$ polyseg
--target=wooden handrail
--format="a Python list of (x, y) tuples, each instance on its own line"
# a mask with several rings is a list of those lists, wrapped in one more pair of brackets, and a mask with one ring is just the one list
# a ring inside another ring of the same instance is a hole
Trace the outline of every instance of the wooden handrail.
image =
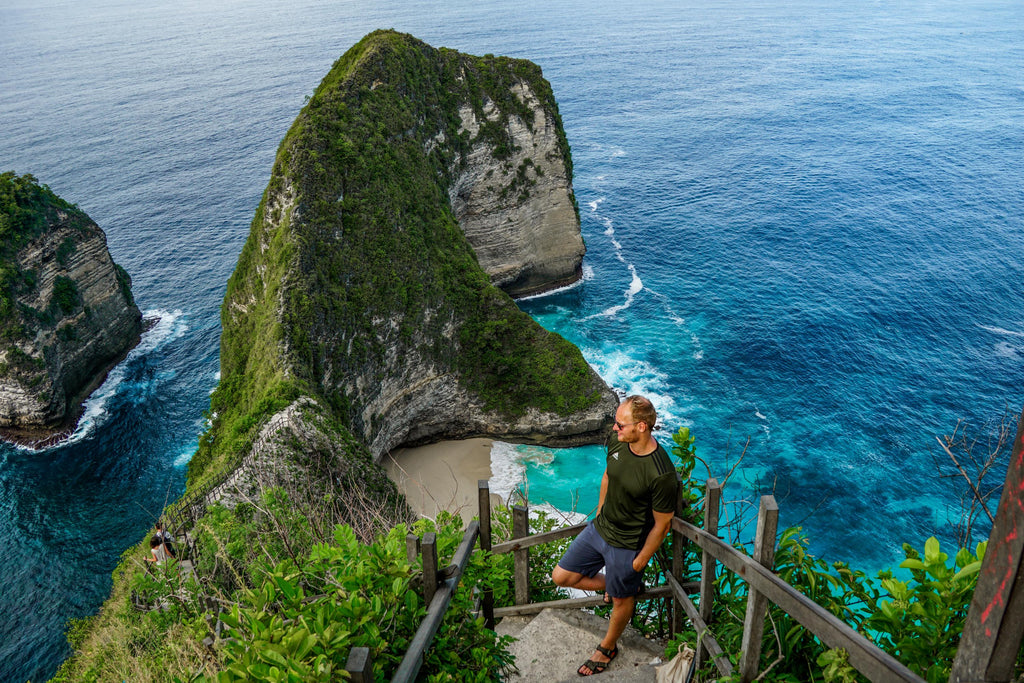
[(922, 683), (923, 679), (825, 609), (802, 594), (764, 567), (715, 536), (676, 517), (671, 526), (700, 547), (795, 619), (831, 648), (844, 648), (848, 652), (850, 664), (872, 681), (905, 681), (909, 683)]
[(716, 640), (710, 632), (707, 625), (698, 610), (693, 604), (688, 595), (688, 588), (690, 584), (681, 584), (675, 576), (668, 572), (665, 575), (672, 593), (676, 600), (682, 607), (697, 633), (701, 648), (707, 651), (708, 656), (716, 666), (723, 677), (732, 676), (733, 668), (729, 659), (725, 654)]
[[(402, 661), (392, 678), (392, 683), (407, 683), (415, 680), (423, 663), (424, 653), (434, 638), (471, 555), (479, 533), (479, 523), (474, 520), (468, 526), (461, 543), (452, 559), (451, 577), (439, 584), (428, 606), (427, 613), (416, 632)], [(424, 583), (433, 582), (437, 579), (429, 577), (424, 573)]]
[(586, 527), (586, 523), (550, 531), (515, 539), (495, 545), (490, 549), (493, 554), (502, 554), (519, 550), (566, 538), (577, 535)]
[[(548, 608), (570, 609), (586, 607), (596, 607), (607, 606), (602, 595), (596, 595), (584, 597), (563, 599), (498, 608), (494, 610), (495, 616), (500, 617), (526, 615), (539, 613)], [(642, 594), (637, 597), (638, 602), (673, 597), (675, 594), (669, 586), (657, 586), (648, 589)], [(696, 592), (699, 588), (699, 584), (693, 583), (680, 584), (683, 591)]]

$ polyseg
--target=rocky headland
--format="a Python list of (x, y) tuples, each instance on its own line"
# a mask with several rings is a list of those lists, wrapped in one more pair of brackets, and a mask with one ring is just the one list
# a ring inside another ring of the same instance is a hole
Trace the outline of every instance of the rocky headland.
[(367, 36), (336, 62), (282, 141), (271, 176), (227, 292), (222, 310), (221, 383), (212, 399), (213, 422), (189, 468), (191, 483), (224, 465), (253, 442), (259, 426), (303, 397), (331, 413), (376, 460), (394, 447), (481, 435), (518, 442), (568, 446), (598, 441), (605, 435), (617, 399), (570, 342), (542, 328), (517, 308), (510, 297), (560, 286), (577, 279), (584, 250), (573, 189), (570, 153), (551, 88), (534, 63), (502, 57), (477, 57), (432, 47), (406, 34), (380, 30)]
[(0, 175), (0, 342), (0, 434), (14, 441), (35, 442), (74, 427), (81, 403), (115, 365), (138, 343), (142, 329), (142, 315), (133, 300), (128, 273), (111, 260), (103, 230), (82, 211), (60, 198), (29, 175), (21, 176), (8, 172)]

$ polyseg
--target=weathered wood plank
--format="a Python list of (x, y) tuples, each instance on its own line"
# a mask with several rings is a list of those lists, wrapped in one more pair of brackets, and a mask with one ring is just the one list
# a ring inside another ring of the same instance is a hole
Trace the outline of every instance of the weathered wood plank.
[[(674, 529), (671, 533), (672, 537), (672, 556), (670, 573), (681, 581), (685, 570), (684, 561), (685, 547), (687, 543), (686, 537)], [(683, 629), (684, 621), (684, 614), (681, 606), (673, 600), (670, 602), (671, 608), (670, 612), (671, 618), (670, 625), (671, 633), (678, 633)], [(683, 483), (680, 481), (677, 491), (675, 515), (679, 517), (683, 516), (684, 511), (683, 494)]]
[(733, 672), (732, 664), (710, 631), (707, 625), (701, 617), (699, 611), (689, 598), (685, 587), (673, 577), (669, 577), (668, 582), (676, 600), (683, 608), (699, 636), (699, 645), (698, 650), (706, 650), (707, 656), (715, 665), (723, 677), (731, 676)]
[[(454, 569), (452, 577), (442, 583), (437, 589), (428, 605), (427, 613), (416, 632), (402, 661), (392, 678), (392, 683), (409, 683), (415, 680), (423, 663), (424, 653), (431, 643), (443, 619), (455, 589), (456, 589), (471, 555), (479, 533), (479, 523), (474, 520), (467, 528), (462, 541), (456, 551), (452, 561)], [(427, 546), (427, 536), (434, 536), (433, 532), (424, 535), (423, 547)]]
[[(703, 621), (709, 625), (712, 621), (712, 611), (714, 602), (716, 598), (714, 584), (717, 573), (716, 561), (711, 554), (704, 550), (701, 557), (700, 596), (700, 614)], [(711, 478), (706, 481), (704, 528), (709, 534), (717, 536), (718, 532), (722, 488), (717, 479)], [(695, 665), (699, 669), (710, 653), (704, 646), (696, 648)]]
[(831, 648), (842, 647), (848, 651), (850, 663), (871, 681), (902, 681), (921, 683), (922, 679), (893, 657), (878, 648), (839, 619), (784, 582), (769, 570), (761, 566), (723, 541), (680, 519), (673, 519), (673, 525), (703, 549), (708, 550), (719, 562), (742, 578), (806, 627)]
[[(508, 616), (519, 616), (539, 613), (547, 608), (564, 609), (576, 609), (587, 607), (600, 606), (604, 604), (602, 595), (595, 595), (579, 598), (575, 598), (495, 608), (495, 617), (499, 619)], [(657, 586), (646, 590), (642, 595), (638, 596), (638, 601), (658, 599), (674, 595), (670, 586)], [(681, 584), (684, 591), (695, 593), (698, 587), (697, 582)]]
[[(757, 677), (762, 648), (762, 641), (768, 604), (767, 598), (752, 585), (748, 594), (740, 658), (740, 675), (742, 683), (749, 683)], [(778, 520), (778, 505), (772, 495), (761, 496), (753, 559), (759, 564), (769, 570), (773, 568)]]
[(586, 527), (585, 523), (551, 531), (533, 535), (522, 538), (515, 538), (509, 541), (494, 545), (491, 550), (494, 555), (507, 553), (578, 535)]
[[(516, 604), (525, 604), (529, 602), (529, 551), (523, 548), (514, 551), (514, 576), (515, 598)], [(525, 506), (514, 506), (513, 511), (513, 527), (512, 534), (513, 538), (523, 538), (528, 536), (528, 514)]]
[(351, 650), (346, 662), (345, 668), (350, 675), (350, 679), (351, 683), (371, 683), (375, 680), (373, 675), (372, 662), (369, 648), (365, 647), (356, 647)]
[[(712, 608), (715, 597), (714, 586), (716, 575), (716, 565), (714, 557), (706, 550), (702, 553), (700, 609), (702, 619), (706, 622), (710, 622), (712, 614)], [(707, 481), (706, 488), (704, 524), (705, 531), (710, 535), (717, 536), (718, 532), (722, 488), (717, 479), (712, 478)]]
[(1008, 469), (1001, 497), (954, 664), (950, 680), (959, 683), (970, 681), (1001, 682), (1012, 680), (1015, 660), (1024, 636), (1024, 413), (1019, 420)]
[[(478, 504), (480, 531), (480, 546), (482, 551), (487, 552), (491, 551), (492, 542), (491, 537), (491, 517), (489, 484), (487, 480), (478, 480)], [(495, 624), (493, 589), (487, 586), (483, 591), (480, 600), (486, 628), (494, 629)]]
[(433, 599), (439, 583), (438, 561), (436, 543), (436, 534), (433, 532), (427, 532), (424, 536), (421, 543), (423, 587), (425, 604), (430, 605)]

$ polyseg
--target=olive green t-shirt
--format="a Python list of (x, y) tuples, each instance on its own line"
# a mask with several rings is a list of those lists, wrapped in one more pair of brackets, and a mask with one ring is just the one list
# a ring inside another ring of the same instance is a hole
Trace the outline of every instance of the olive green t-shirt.
[(604, 540), (614, 547), (636, 550), (641, 549), (654, 523), (653, 512), (674, 512), (677, 498), (678, 476), (667, 453), (659, 443), (655, 451), (645, 456), (638, 456), (632, 453), (627, 443), (619, 442), (614, 434), (609, 441), (606, 469), (609, 481), (602, 509), (595, 520), (595, 527)]

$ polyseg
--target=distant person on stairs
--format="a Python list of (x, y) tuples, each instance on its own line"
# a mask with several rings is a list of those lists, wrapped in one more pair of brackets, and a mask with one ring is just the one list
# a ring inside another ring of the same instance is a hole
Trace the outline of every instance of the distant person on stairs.
[(174, 547), (174, 537), (166, 530), (161, 522), (157, 521), (154, 527), (154, 536), (160, 539), (165, 548), (166, 552), (172, 557), (177, 557), (176, 551)]
[(633, 614), (637, 596), (643, 589), (642, 572), (669, 531), (677, 500), (678, 476), (667, 453), (652, 435), (657, 417), (653, 404), (643, 396), (626, 397), (615, 413), (614, 436), (609, 438), (605, 472), (601, 482), (597, 516), (572, 543), (551, 574), (555, 585), (593, 591), (603, 590), (613, 605), (607, 633), (589, 659), (576, 672), (582, 676), (602, 673), (618, 654), (617, 643)]

